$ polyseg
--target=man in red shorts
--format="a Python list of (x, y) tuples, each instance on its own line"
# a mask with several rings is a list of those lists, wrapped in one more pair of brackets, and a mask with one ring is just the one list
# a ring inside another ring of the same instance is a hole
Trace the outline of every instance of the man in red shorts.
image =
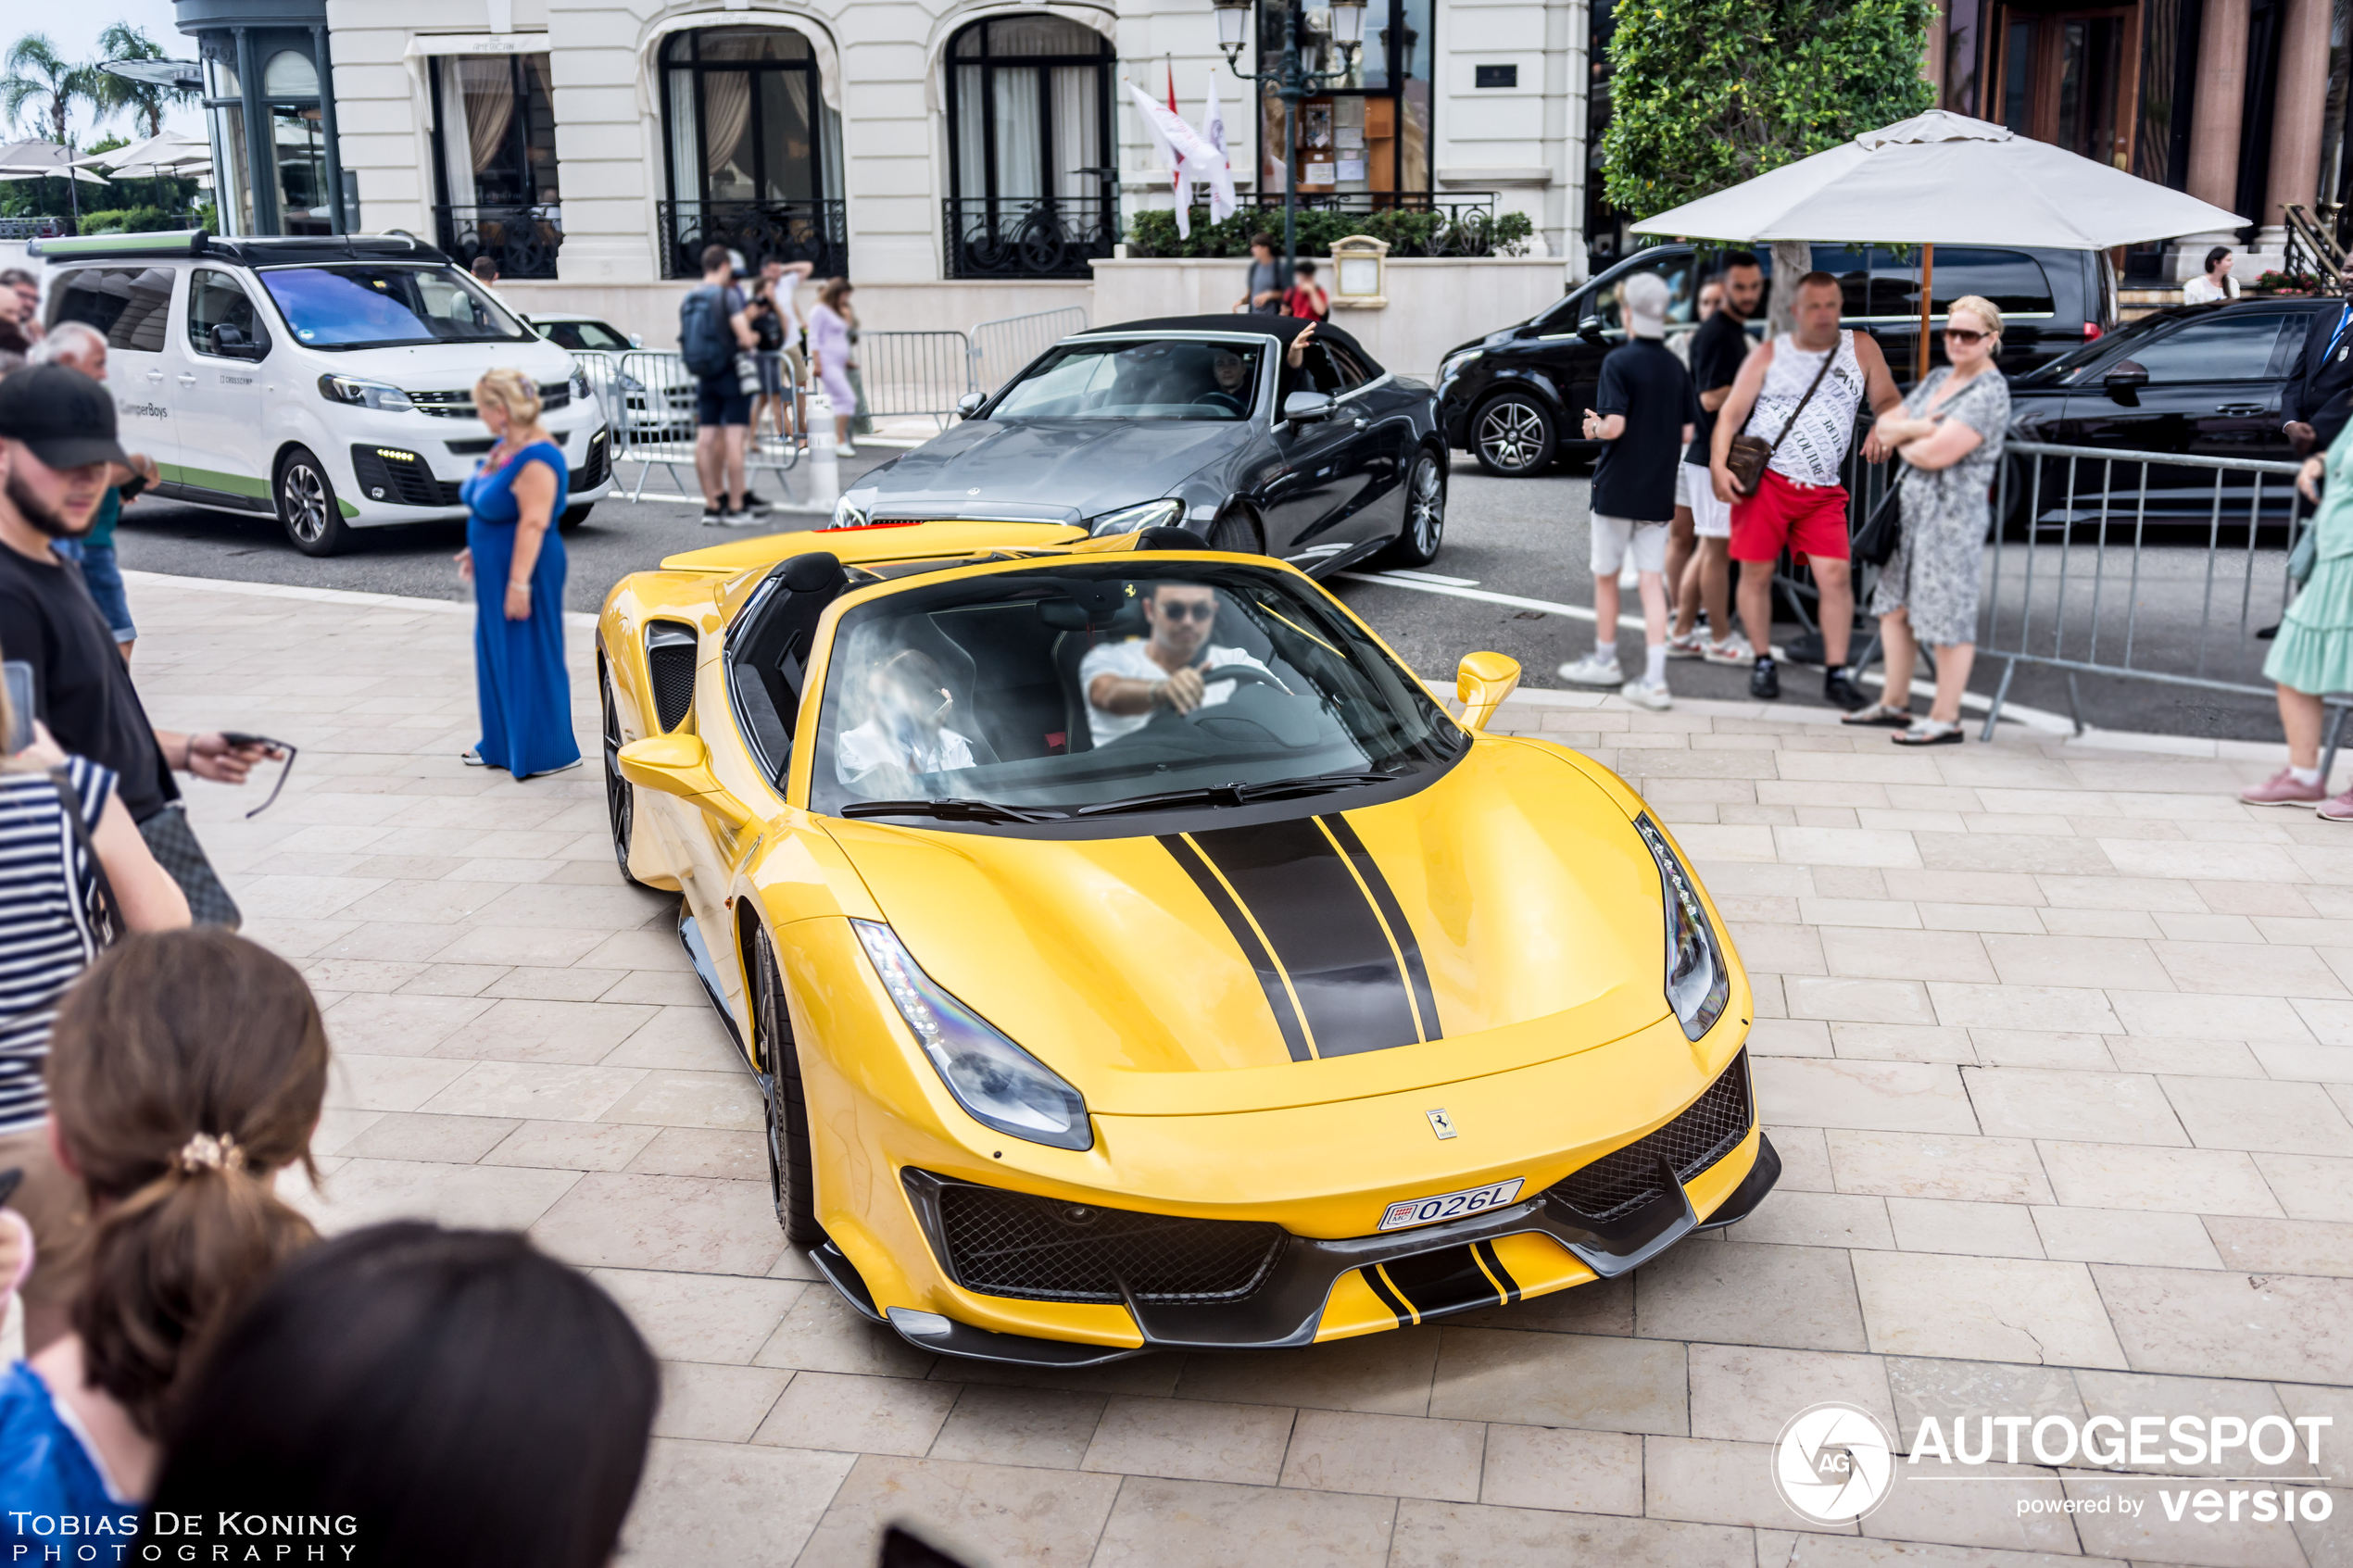
[[(1867, 332), (1839, 330), (1843, 295), (1837, 278), (1817, 270), (1797, 280), (1793, 332), (1770, 340), (1744, 361), (1717, 420), (1711, 452), (1712, 481), (1718, 498), (1732, 505), (1730, 557), (1741, 564), (1737, 608), (1756, 657), (1750, 685), (1753, 697), (1779, 698), (1780, 678), (1770, 653), (1772, 566), (1784, 548), (1806, 558), (1817, 583), (1826, 665), (1825, 699), (1851, 712), (1869, 704), (1845, 667), (1854, 613), (1843, 467), (1859, 408), (1867, 403), (1876, 417), (1902, 400), (1880, 348)], [(1731, 440), (1744, 431), (1776, 445), (1755, 495), (1743, 497), (1734, 489), (1728, 459)], [(1867, 440), (1863, 456), (1875, 463), (1885, 456), (1873, 437)]]

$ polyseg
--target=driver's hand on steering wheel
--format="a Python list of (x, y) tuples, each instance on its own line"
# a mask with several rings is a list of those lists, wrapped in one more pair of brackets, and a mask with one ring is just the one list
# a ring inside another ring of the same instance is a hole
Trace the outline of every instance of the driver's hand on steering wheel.
[(1157, 684), (1152, 691), (1155, 702), (1179, 714), (1189, 713), (1201, 705), (1205, 692), (1205, 683), (1201, 671), (1188, 666), (1179, 670)]

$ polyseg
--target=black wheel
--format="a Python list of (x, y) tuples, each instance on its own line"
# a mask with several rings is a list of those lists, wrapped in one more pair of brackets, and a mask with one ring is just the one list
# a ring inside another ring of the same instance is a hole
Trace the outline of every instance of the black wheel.
[(1523, 477), (1542, 471), (1552, 464), (1558, 449), (1554, 417), (1541, 402), (1526, 395), (1505, 391), (1481, 407), (1472, 421), (1472, 448), (1478, 462), (1490, 473), (1504, 477)]
[(1446, 498), (1446, 479), (1436, 455), (1426, 449), (1418, 452), (1408, 479), (1404, 523), (1400, 534), (1377, 558), (1379, 567), (1418, 568), (1430, 564), (1438, 555), (1443, 537)]
[(623, 743), (610, 674), (600, 662), (600, 688), (603, 767), (610, 823), (617, 862), (623, 880), (633, 886), (648, 886), (633, 874), (630, 865), (635, 809), (634, 785), (622, 776), (616, 758)]
[(568, 508), (561, 513), (559, 521), (560, 530), (566, 533), (573, 532), (585, 522), (592, 511), (594, 503), (581, 503)]
[(815, 1217), (807, 1108), (783, 989), (767, 932), (759, 927), (753, 936), (754, 1023), (759, 1061), (767, 1077), (765, 1117), (767, 1151), (775, 1216), (788, 1241), (797, 1247), (813, 1247), (827, 1239)]
[(349, 547), (352, 533), (346, 523), (332, 482), (320, 459), (306, 448), (292, 448), (281, 464), (274, 487), (277, 514), (290, 541), (301, 553), (315, 557), (333, 556)]
[(1264, 555), (1265, 547), (1261, 531), (1246, 510), (1238, 506), (1227, 508), (1214, 521), (1208, 534), (1207, 545), (1210, 549), (1247, 555)]

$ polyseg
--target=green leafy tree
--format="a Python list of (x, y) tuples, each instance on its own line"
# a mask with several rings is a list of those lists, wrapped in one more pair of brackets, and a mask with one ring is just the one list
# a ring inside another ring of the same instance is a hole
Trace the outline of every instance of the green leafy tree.
[[(144, 127), (146, 138), (161, 135), (167, 107), (194, 99), (194, 90), (131, 81), (102, 69), (94, 69), (92, 87), (103, 119), (118, 113), (127, 114)], [(110, 25), (100, 37), (101, 61), (167, 59), (167, 52), (143, 31), (124, 20)]]
[[(1611, 42), (1610, 120), (1603, 140), (1605, 194), (1611, 204), (1645, 218), (1831, 147), (1864, 131), (1902, 120), (1933, 107), (1936, 92), (1921, 73), (1925, 40), (1935, 13), (1931, 0), (1621, 0)], [(1794, 276), (1807, 266), (1803, 246), (1776, 246), (1776, 273)]]
[(0, 103), (11, 126), (23, 122), (29, 107), (33, 112), (31, 130), (42, 138), (70, 147), (70, 120), (77, 104), (99, 109), (94, 67), (67, 62), (45, 34), (35, 32), (22, 35), (5, 56), (5, 77), (0, 79)]

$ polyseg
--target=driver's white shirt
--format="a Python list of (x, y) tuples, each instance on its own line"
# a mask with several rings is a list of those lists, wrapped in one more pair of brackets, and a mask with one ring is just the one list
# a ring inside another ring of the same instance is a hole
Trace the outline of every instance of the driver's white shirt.
[[(1156, 708), (1133, 716), (1110, 713), (1093, 705), (1090, 692), (1095, 679), (1102, 674), (1157, 683), (1171, 673), (1151, 658), (1146, 638), (1131, 638), (1118, 643), (1098, 646), (1087, 654), (1079, 670), (1080, 688), (1089, 694), (1088, 715), (1093, 746), (1101, 747), (1143, 726), (1160, 710)], [(1236, 665), (1266, 671), (1265, 664), (1239, 649), (1210, 646), (1196, 661), (1196, 665), (1212, 671), (1223, 665)], [(1211, 680), (1206, 687), (1202, 706), (1214, 706), (1227, 701), (1237, 688), (1237, 682)]]

